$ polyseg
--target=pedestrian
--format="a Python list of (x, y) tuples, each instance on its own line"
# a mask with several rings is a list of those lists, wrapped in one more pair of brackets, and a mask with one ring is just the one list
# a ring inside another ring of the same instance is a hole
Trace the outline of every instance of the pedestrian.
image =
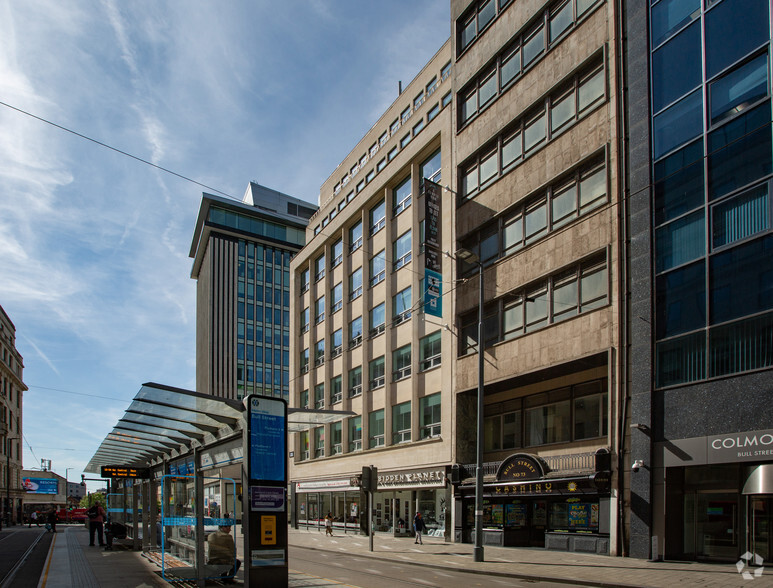
[(102, 507), (100, 502), (96, 501), (92, 507), (86, 512), (89, 520), (89, 545), (94, 547), (94, 535), (97, 534), (99, 546), (104, 546), (104, 540), (103, 535), (106, 512)]
[(325, 519), (326, 536), (328, 535), (332, 537), (333, 535), (333, 525), (332, 527), (333, 519), (332, 515), (329, 511)]
[[(240, 568), (241, 561), (235, 557), (235, 543), (233, 538), (230, 534), (231, 526), (224, 525), (218, 527), (218, 531), (209, 534), (207, 538), (208, 550), (208, 554), (207, 565), (219, 565), (230, 566), (230, 569), (220, 575), (223, 583), (234, 583), (233, 578)], [(227, 512), (225, 518), (230, 518)]]
[(47, 528), (52, 532), (56, 533), (57, 514), (56, 510), (52, 508), (47, 515)]
[(34, 522), (38, 528), (39, 526), (38, 515), (37, 511), (32, 511), (29, 521), (29, 527), (30, 529), (32, 525)]
[(416, 536), (415, 543), (422, 544), (423, 546), (422, 536), (422, 532), (427, 528), (423, 520), (420, 512), (417, 512), (414, 518), (413, 525), (415, 532)]

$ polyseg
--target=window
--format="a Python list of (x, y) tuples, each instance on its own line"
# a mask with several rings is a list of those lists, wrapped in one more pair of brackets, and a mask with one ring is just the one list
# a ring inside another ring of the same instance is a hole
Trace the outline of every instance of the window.
[(385, 132), (380, 136), (379, 141), (379, 147), (383, 147), (386, 143), (388, 139), (388, 132)]
[(366, 180), (364, 179), (357, 183), (356, 187), (356, 191), (357, 193), (361, 192), (364, 188), (366, 184)]
[(409, 230), (398, 238), (394, 243), (393, 246), (394, 271), (396, 271), (411, 261), (411, 231)]
[(310, 459), (309, 444), (309, 431), (302, 431), (299, 436), (300, 456), (301, 461)]
[(711, 123), (714, 124), (739, 112), (768, 94), (768, 54), (763, 54), (713, 82), (709, 87), (711, 110)]
[(370, 264), (370, 286), (372, 287), (384, 280), (386, 275), (386, 265), (385, 250), (382, 250), (370, 259), (369, 266)]
[(380, 409), (369, 413), (369, 448), (373, 448), (380, 447), (385, 445), (384, 432), (384, 410)]
[(606, 393), (601, 387), (601, 381), (574, 387), (574, 440), (589, 439), (608, 436), (608, 420), (607, 416), (608, 406), (608, 398)]
[(385, 360), (383, 355), (369, 362), (369, 388), (372, 390), (385, 386)]
[(433, 368), (441, 364), (441, 331), (439, 330), (422, 338), (419, 343), (420, 347), (420, 371), (425, 371)]
[(349, 252), (351, 253), (358, 249), (362, 246), (363, 242), (362, 225), (361, 221), (352, 226), (349, 230), (349, 241), (350, 239)]
[(393, 189), (393, 215), (397, 216), (404, 210), (411, 205), (411, 198), (412, 194), (411, 185), (411, 176), (409, 175), (406, 179), (401, 182), (397, 187)]
[(342, 309), (343, 287), (342, 282), (337, 283), (331, 291), (331, 315)]
[[(457, 32), (459, 52), (463, 51), (488, 25), (497, 15), (497, 0), (480, 0), (470, 11), (457, 21)], [(441, 74), (444, 80), (450, 71), (450, 66), (446, 66)]]
[(341, 238), (333, 244), (332, 249), (332, 258), (333, 256), (332, 265), (333, 268), (340, 264), (343, 258), (343, 242)]
[(308, 267), (301, 272), (300, 277), (300, 288), (301, 294), (305, 293), (309, 288), (309, 282), (310, 272)]
[(653, 131), (654, 155), (657, 159), (701, 134), (703, 126), (703, 106), (702, 93), (700, 88), (653, 118)]
[(348, 379), (348, 394), (350, 398), (358, 396), (362, 394), (362, 365), (349, 370)]
[(373, 235), (385, 227), (386, 218), (385, 209), (385, 201), (381, 200), (378, 204), (371, 209), (369, 214), (370, 218), (370, 233)]
[(709, 79), (755, 49), (770, 40), (770, 5), (768, 0), (726, 0), (705, 13), (706, 74)]
[(373, 308), (370, 312), (370, 337), (374, 337), (384, 332), (385, 328), (385, 303), (382, 303)]
[[(525, 440), (526, 447), (571, 441), (570, 399), (566, 399), (559, 402), (525, 409)], [(542, 402), (545, 395), (538, 395), (533, 399), (527, 399), (526, 406), (531, 402)], [(560, 396), (562, 391), (558, 391)]]
[(348, 430), (349, 452), (361, 451), (362, 447), (362, 416), (356, 416), (348, 419)]
[(390, 126), (390, 135), (394, 135), (394, 134), (400, 127), (400, 120), (399, 118), (395, 120), (394, 120), (392, 124)]
[(315, 322), (318, 324), (324, 321), (325, 315), (325, 296), (323, 295), (316, 300), (315, 309)]
[(438, 150), (420, 164), (420, 169), (419, 167), (421, 182), (425, 179), (438, 183), (441, 181), (441, 151)]
[(484, 451), (495, 451), (519, 448), (521, 445), (520, 441), (521, 421), (521, 411), (515, 411), (493, 416), (487, 416), (484, 420)]
[(398, 152), (398, 147), (396, 146), (389, 151), (387, 155), (387, 159), (388, 161), (392, 161), (396, 156)]
[(308, 389), (304, 390), (300, 393), (299, 407), (303, 409), (308, 409), (309, 407), (309, 393)]
[(349, 347), (354, 348), (362, 343), (362, 318), (361, 316), (352, 320), (349, 325)]
[(342, 401), (342, 376), (339, 375), (332, 378), (330, 382), (330, 405), (338, 403)]
[(397, 325), (411, 318), (411, 288), (410, 286), (396, 294), (393, 298), (393, 323)]
[(418, 109), (423, 103), (425, 99), (425, 95), (423, 91), (421, 93), (416, 96), (414, 100), (413, 105), (414, 110)]
[(338, 329), (334, 331), (331, 338), (332, 342), (330, 357), (333, 358), (341, 355), (343, 348), (343, 338), (342, 329)]
[(418, 123), (413, 126), (412, 130), (412, 134), (414, 137), (418, 135), (423, 129), (425, 125), (425, 123), (424, 119), (421, 119)]
[(412, 136), (411, 133), (407, 133), (400, 141), (400, 148), (402, 149), (406, 147), (411, 140)]
[(342, 424), (341, 420), (331, 424), (331, 455), (337, 455), (343, 453), (342, 444)]
[(302, 374), (308, 372), (309, 368), (309, 363), (310, 359), (309, 352), (309, 348), (305, 348), (300, 355), (300, 371)]
[(401, 124), (405, 124), (406, 121), (410, 118), (411, 114), (411, 110), (410, 106), (403, 110), (400, 116), (400, 118)]
[(301, 334), (308, 332), (310, 323), (310, 311), (309, 307), (305, 307), (301, 313), (300, 318), (301, 330)]
[(524, 36), (523, 47), (522, 51), (523, 57), (523, 67), (525, 68), (544, 52), (544, 24), (540, 21), (533, 30)]
[(573, 17), (572, 14), (572, 1), (569, 0), (562, 5), (552, 9), (550, 12), (549, 29), (549, 41), (551, 44), (557, 40), (561, 35), (565, 31), (571, 26)]
[(700, 84), (702, 79), (701, 34), (700, 22), (695, 22), (665, 44), (652, 53), (653, 102), (653, 111), (657, 112), (694, 89)]
[(420, 398), (420, 431), (421, 439), (425, 439), (440, 436), (441, 432), (441, 394), (438, 393)]
[(429, 96), (433, 93), (437, 87), (438, 82), (436, 76), (433, 76), (426, 86), (426, 95)]
[(452, 92), (449, 91), (448, 93), (444, 95), (441, 102), (442, 106), (442, 108), (444, 108), (450, 104), (451, 104), (452, 98)]
[(320, 458), (325, 456), (325, 448), (324, 427), (315, 427), (314, 430), (314, 445), (315, 449), (314, 456), (316, 458)]
[(651, 8), (651, 24), (652, 44), (653, 48), (659, 45), (676, 31), (681, 29), (687, 24), (700, 17), (700, 0), (663, 0)]
[(392, 444), (398, 444), (411, 441), (411, 403), (410, 401), (392, 406)]
[(315, 408), (319, 410), (324, 409), (324, 383), (315, 386)]
[(315, 348), (315, 366), (319, 366), (324, 364), (325, 354), (325, 342), (323, 338), (317, 341)]
[(411, 375), (411, 347), (410, 344), (393, 351), (393, 373), (392, 378), (394, 382), (408, 377)]
[(362, 295), (362, 266), (350, 274), (349, 281), (349, 293), (350, 291), (349, 300), (351, 301), (357, 298)]
[(449, 77), (451, 69), (451, 62), (448, 62), (441, 70), (441, 81), (444, 81)]
[(318, 281), (322, 279), (325, 275), (325, 269), (326, 265), (325, 260), (325, 255), (324, 253), (318, 257), (315, 261), (315, 280)]
[(376, 167), (376, 171), (377, 173), (383, 170), (386, 166), (387, 162), (386, 158), (382, 158), (377, 164)]

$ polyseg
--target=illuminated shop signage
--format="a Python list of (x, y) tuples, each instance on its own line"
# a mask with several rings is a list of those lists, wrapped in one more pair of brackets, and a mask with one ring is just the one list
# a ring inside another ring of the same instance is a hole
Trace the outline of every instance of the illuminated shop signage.
[(446, 474), (445, 469), (420, 470), (407, 472), (386, 472), (378, 475), (378, 486), (379, 490), (386, 489), (423, 487), (444, 487), (446, 483)]

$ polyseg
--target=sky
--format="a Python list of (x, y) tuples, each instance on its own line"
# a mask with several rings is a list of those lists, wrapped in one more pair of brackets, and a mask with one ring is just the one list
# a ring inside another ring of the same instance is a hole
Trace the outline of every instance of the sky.
[[(17, 347), (24, 359), (23, 448), (25, 469), (39, 469), (42, 459), (51, 460), (51, 470), (74, 481), (145, 381), (195, 389), (195, 284), (188, 255), (202, 192), (219, 191), (241, 200), (250, 180), (316, 204), (320, 186), (397, 97), (398, 80), (407, 85), (448, 38), (450, 31), (449, 0), (91, 0), (0, 0), (0, 303), (16, 327)], [(201, 183), (205, 188), (44, 122), (50, 122)], [(89, 481), (89, 492), (103, 484)]]

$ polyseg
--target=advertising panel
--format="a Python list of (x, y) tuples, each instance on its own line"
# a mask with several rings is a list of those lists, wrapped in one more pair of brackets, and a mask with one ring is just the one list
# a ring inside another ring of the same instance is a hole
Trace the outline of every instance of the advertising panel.
[(41, 494), (49, 494), (54, 495), (58, 493), (58, 480), (50, 478), (23, 478), (22, 485), (23, 489), (28, 493)]

